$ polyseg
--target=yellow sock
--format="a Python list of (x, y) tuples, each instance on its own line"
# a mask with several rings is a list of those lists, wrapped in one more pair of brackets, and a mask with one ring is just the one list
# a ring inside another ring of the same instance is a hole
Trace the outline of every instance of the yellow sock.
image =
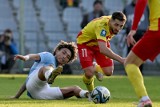
[(144, 85), (144, 82), (143, 77), (139, 69), (140, 68), (133, 64), (129, 64), (125, 66), (125, 69), (129, 79), (131, 82), (135, 90), (138, 97), (139, 98), (141, 98), (143, 96), (148, 96), (147, 93), (146, 89)]
[(92, 91), (94, 88), (94, 78), (93, 77), (90, 79), (86, 78), (85, 74), (83, 77), (83, 81), (85, 84), (88, 90), (88, 91)]
[(100, 72), (100, 73), (104, 74), (102, 69), (97, 63), (95, 66), (96, 72)]

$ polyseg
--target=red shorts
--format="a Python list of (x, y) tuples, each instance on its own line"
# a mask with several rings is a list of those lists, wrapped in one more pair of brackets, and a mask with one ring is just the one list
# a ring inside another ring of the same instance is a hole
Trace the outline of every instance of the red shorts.
[(160, 30), (158, 31), (152, 31), (148, 30), (135, 46), (132, 48), (132, 51), (140, 58), (144, 61), (147, 61), (145, 60), (150, 59), (152, 61), (154, 60), (156, 56), (160, 53)]
[(93, 66), (93, 63), (94, 59), (96, 60), (97, 64), (101, 66), (102, 67), (106, 67), (113, 66), (113, 60), (100, 53), (99, 48), (98, 46), (87, 46), (84, 44), (80, 45), (78, 45), (78, 49), (79, 57), (82, 68), (87, 68), (85, 67)]

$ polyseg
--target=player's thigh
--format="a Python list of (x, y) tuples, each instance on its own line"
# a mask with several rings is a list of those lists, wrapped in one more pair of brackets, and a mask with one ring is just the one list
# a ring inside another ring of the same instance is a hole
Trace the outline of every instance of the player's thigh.
[(138, 57), (144, 61), (147, 61), (145, 60), (149, 59), (153, 61), (155, 58), (160, 52), (160, 41), (159, 43), (160, 39), (160, 31), (147, 31), (140, 41), (134, 46), (132, 50)]
[(101, 66), (101, 68), (106, 67), (114, 66), (113, 61), (113, 60), (107, 57), (99, 52), (96, 52), (95, 55), (96, 62), (99, 63), (97, 64)]
[(140, 66), (144, 61), (137, 56), (133, 51), (132, 52), (131, 50), (126, 58), (124, 65), (126, 66), (128, 64), (134, 64), (138, 66)]
[(41, 84), (38, 84), (42, 82), (39, 78), (38, 76), (39, 70), (40, 68), (37, 69), (33, 70), (32, 73), (30, 73), (26, 81), (26, 86), (27, 90), (32, 91), (36, 90), (38, 86), (40, 89), (42, 87)]
[(37, 92), (37, 96), (42, 99), (50, 99), (55, 100), (64, 99), (63, 96), (63, 95), (59, 87), (53, 87), (47, 86), (49, 87), (45, 87), (41, 90), (43, 91)]
[(95, 57), (96, 61), (98, 64), (99, 65), (100, 65), (105, 75), (109, 76), (112, 75), (114, 69), (114, 65), (113, 60), (100, 53), (96, 53)]
[(78, 52), (81, 65), (83, 69), (88, 67), (93, 66), (92, 62), (93, 64), (94, 54), (93, 50), (91, 50), (91, 48), (84, 45), (78, 45)]

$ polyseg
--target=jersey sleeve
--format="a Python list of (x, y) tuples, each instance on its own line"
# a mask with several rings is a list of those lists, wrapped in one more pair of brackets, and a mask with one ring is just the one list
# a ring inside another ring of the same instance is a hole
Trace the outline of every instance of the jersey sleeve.
[(107, 31), (102, 25), (98, 24), (97, 24), (95, 32), (96, 36), (98, 41), (102, 41), (106, 42), (106, 39)]
[(46, 52), (42, 52), (40, 53), (39, 54), (41, 59), (40, 62), (45, 64), (48, 65), (53, 65), (54, 68), (56, 64), (56, 60), (52, 53)]
[(137, 30), (138, 24), (144, 11), (147, 4), (147, 0), (138, 0), (135, 8), (134, 17), (132, 28), (132, 30)]

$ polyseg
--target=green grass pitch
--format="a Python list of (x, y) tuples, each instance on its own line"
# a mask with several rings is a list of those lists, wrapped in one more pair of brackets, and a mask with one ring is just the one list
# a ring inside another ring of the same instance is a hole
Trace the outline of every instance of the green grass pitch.
[[(105, 104), (94, 104), (93, 102), (89, 102), (88, 99), (78, 99), (75, 97), (69, 98), (71, 99), (61, 100), (35, 100), (28, 98), (25, 92), (18, 100), (9, 99), (9, 97), (13, 96), (24, 82), (27, 75), (17, 75), (11, 74), (13, 75), (2, 75), (1, 73), (0, 78), (0, 107), (136, 107), (135, 103), (139, 102), (132, 87), (126, 76), (117, 76), (105, 77), (103, 81), (101, 82), (100, 82), (95, 79), (95, 86), (96, 86), (100, 85), (105, 86), (110, 90), (111, 94), (111, 98), (109, 102)], [(146, 87), (149, 94), (153, 102), (153, 107), (160, 107), (160, 77), (156, 76), (148, 76), (144, 78)], [(77, 76), (69, 75), (60, 75), (55, 81), (53, 85), (53, 86), (57, 86), (62, 87), (74, 85), (79, 85), (81, 88), (86, 89), (82, 81), (82, 77), (81, 75)]]

